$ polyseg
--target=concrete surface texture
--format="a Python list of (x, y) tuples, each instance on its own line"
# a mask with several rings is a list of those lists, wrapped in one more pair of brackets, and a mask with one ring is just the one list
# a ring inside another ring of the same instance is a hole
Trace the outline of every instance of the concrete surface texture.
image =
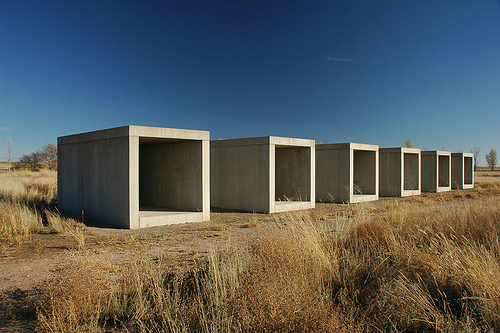
[(378, 200), (379, 194), (379, 147), (376, 145), (353, 143), (340, 143), (338, 144), (320, 144), (316, 145), (316, 200), (323, 202), (345, 202), (354, 203), (358, 202)]
[(451, 162), (452, 188), (455, 189), (469, 189), (474, 187), (474, 153), (452, 153)]
[(210, 149), (211, 171), (211, 203), (213, 207), (249, 211), (269, 213), (302, 209), (314, 208), (315, 204), (314, 180), (315, 174), (315, 144), (313, 140), (268, 136), (264, 137), (212, 141)]
[(137, 228), (176, 223), (206, 221), (210, 219), (209, 176), (209, 132), (190, 130), (137, 126), (126, 126), (110, 129), (61, 137), (58, 138), (58, 209), (63, 213), (101, 222), (125, 228)]
[(414, 195), (421, 195), (421, 190), (420, 186), (421, 180), (421, 150), (416, 148), (399, 147), (399, 148), (379, 148), (380, 170), (379, 196), (386, 196), (404, 197)]
[(442, 192), (451, 190), (451, 152), (447, 151), (421, 151), (421, 188), (422, 192)]

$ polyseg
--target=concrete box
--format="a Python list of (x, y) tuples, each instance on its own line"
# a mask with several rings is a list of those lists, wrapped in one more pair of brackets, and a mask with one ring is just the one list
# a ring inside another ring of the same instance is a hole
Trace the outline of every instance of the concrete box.
[(58, 208), (63, 213), (78, 216), (84, 214), (85, 218), (131, 229), (176, 223), (205, 221), (210, 219), (209, 182), (209, 131), (201, 131), (139, 126), (127, 126), (62, 137), (58, 137)]
[(413, 148), (400, 147), (400, 148), (379, 148), (380, 171), (379, 178), (380, 179), (379, 192), (379, 196), (390, 196), (403, 197), (421, 194), (421, 149)]
[(474, 188), (474, 153), (452, 153), (451, 161), (452, 189), (469, 189)]
[(259, 212), (270, 213), (302, 209), (314, 208), (315, 204), (314, 178), (315, 162), (315, 144), (314, 140), (277, 137), (264, 137), (211, 141), (211, 202), (213, 207)]
[(375, 145), (352, 143), (341, 143), (339, 144), (320, 144), (316, 145), (316, 200), (324, 202), (345, 202), (354, 203), (368, 201), (378, 200), (379, 194), (379, 147)]
[(421, 151), (421, 192), (442, 192), (451, 190), (451, 152), (445, 151)]

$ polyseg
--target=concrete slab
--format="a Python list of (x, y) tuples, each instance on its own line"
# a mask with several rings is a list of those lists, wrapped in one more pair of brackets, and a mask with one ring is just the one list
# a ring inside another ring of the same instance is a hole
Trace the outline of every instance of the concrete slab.
[(61, 137), (58, 138), (58, 206), (60, 211), (67, 214), (79, 216), (83, 213), (85, 218), (131, 229), (174, 223), (206, 221), (210, 219), (209, 176), (209, 132), (191, 130), (137, 126), (125, 126), (110, 129)]
[(316, 200), (323, 202), (345, 202), (354, 203), (368, 201), (378, 200), (379, 194), (379, 147), (376, 145), (353, 143), (340, 143), (338, 144), (320, 144), (316, 145)]
[(213, 207), (249, 211), (269, 213), (302, 209), (314, 208), (315, 204), (314, 180), (315, 160), (314, 140), (268, 136), (264, 137), (211, 141), (211, 202)]
[(447, 151), (421, 151), (421, 188), (422, 192), (442, 192), (451, 190), (451, 152)]
[(379, 148), (380, 172), (379, 196), (389, 197), (393, 196), (398, 197), (403, 197), (421, 194), (421, 150), (416, 148), (397, 147), (399, 148)]
[(474, 188), (474, 153), (452, 153), (451, 156), (452, 161), (451, 165), (452, 185), (452, 189), (469, 189)]

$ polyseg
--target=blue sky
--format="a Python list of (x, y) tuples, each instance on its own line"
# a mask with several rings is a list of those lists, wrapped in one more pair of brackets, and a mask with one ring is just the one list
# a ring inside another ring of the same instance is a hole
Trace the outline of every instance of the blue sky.
[(325, 143), (350, 142), (377, 144), (381, 147), (402, 146), (409, 137), (417, 148), (468, 151), (475, 146), (481, 147), (481, 164), (490, 148), (500, 149), (500, 6), (499, 0), (345, 1), (213, 1), (205, 0), (167, 1), (48, 1), (0, 0), (0, 160), (6, 160), (7, 139), (11, 137), (15, 159), (65, 135), (132, 124), (139, 125), (209, 130), (213, 139), (275, 135), (314, 139)]

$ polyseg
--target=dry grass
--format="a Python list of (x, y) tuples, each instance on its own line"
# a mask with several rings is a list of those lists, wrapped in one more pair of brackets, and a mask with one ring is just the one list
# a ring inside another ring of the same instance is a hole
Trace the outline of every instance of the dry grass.
[[(299, 211), (275, 215), (275, 221), (260, 229), (261, 237), (244, 249), (228, 241), (225, 249), (197, 261), (194, 266), (172, 268), (172, 259), (164, 257), (154, 258), (140, 253), (132, 260), (122, 263), (112, 263), (95, 254), (77, 257), (46, 286), (38, 307), (38, 330), (42, 332), (104, 332), (108, 331), (145, 332), (382, 332), (490, 332), (500, 331), (500, 180), (495, 174), (477, 175), (475, 190), (456, 191), (353, 205), (346, 205), (334, 210)], [(76, 238), (82, 253), (86, 244), (86, 229), (81, 223), (60, 216), (52, 206), (56, 198), (54, 173), (48, 174), (24, 172), (16, 174), (0, 174), (2, 189), (0, 204), (0, 240), (3, 244), (20, 242), (34, 232), (39, 232), (43, 219), (51, 231)], [(229, 231), (226, 224), (213, 222), (205, 226), (206, 230)], [(248, 222), (249, 228), (262, 226), (257, 215)], [(127, 242), (141, 242), (132, 236)]]
[(42, 227), (42, 221), (40, 215), (35, 211), (29, 208), (26, 204), (19, 202), (10, 202), (0, 201), (0, 240), (1, 252), (5, 252), (7, 247), (11, 245), (19, 245), (33, 233), (39, 232)]
[(49, 285), (39, 311), (39, 330), (54, 332), (85, 331), (101, 332), (116, 329), (132, 332), (184, 332), (191, 331), (214, 332), (379, 332), (383, 331), (402, 332), (479, 332), (500, 330), (500, 241), (500, 192), (498, 183), (480, 183), (477, 190), (445, 195), (439, 194), (424, 196), (420, 199), (392, 200), (348, 206), (337, 213), (294, 212), (277, 215), (272, 229), (263, 229), (261, 238), (246, 248), (236, 248), (229, 240), (226, 250), (212, 254), (208, 260), (198, 262), (193, 270), (175, 271), (161, 259), (139, 258), (124, 265), (110, 264), (91, 257), (77, 262)]
[(83, 224), (61, 216), (54, 207), (57, 196), (57, 171), (43, 169), (39, 172), (20, 171), (0, 173), (0, 242), (2, 252), (6, 251), (9, 246), (18, 245), (29, 238), (30, 234), (40, 232), (44, 225), (42, 219), (49, 226), (50, 232), (61, 233), (75, 238), (80, 249), (85, 246), (85, 236)]

